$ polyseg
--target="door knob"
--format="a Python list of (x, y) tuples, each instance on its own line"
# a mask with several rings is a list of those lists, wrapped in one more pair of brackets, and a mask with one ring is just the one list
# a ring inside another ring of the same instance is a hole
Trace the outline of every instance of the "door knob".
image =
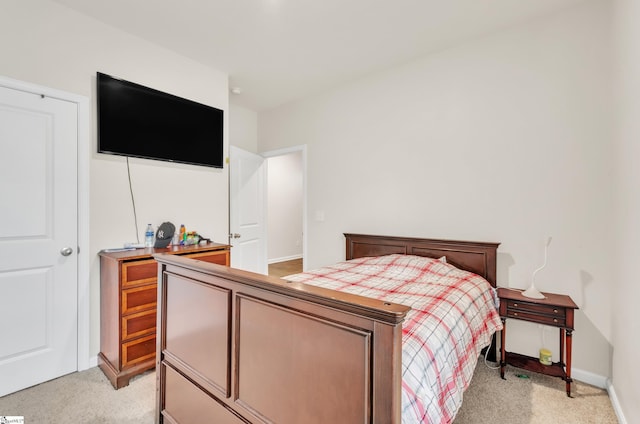
[(73, 250), (71, 247), (66, 247), (62, 249), (61, 250), (60, 252), (62, 256), (68, 256), (72, 254)]
[(236, 239), (241, 237), (242, 236), (238, 233), (232, 233), (234, 234), (229, 234), (230, 239), (231, 238), (235, 238)]

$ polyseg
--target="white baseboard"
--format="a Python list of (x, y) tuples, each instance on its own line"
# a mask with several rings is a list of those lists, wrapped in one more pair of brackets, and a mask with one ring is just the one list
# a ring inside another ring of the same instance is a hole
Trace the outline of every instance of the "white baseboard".
[(572, 368), (572, 378), (579, 381), (583, 382), (602, 389), (607, 389), (608, 383), (608, 378), (603, 376), (599, 375), (586, 371), (580, 369)]
[(287, 261), (292, 260), (304, 258), (302, 254), (297, 254), (299, 255), (295, 255), (284, 257), (270, 259), (268, 260), (268, 264), (270, 264)]
[(98, 366), (98, 355), (89, 358), (89, 368), (92, 368)]
[(613, 386), (610, 380), (606, 377), (582, 370), (573, 368), (572, 371), (572, 378), (579, 381), (607, 390), (612, 406), (620, 424), (628, 424), (623, 413)]
[(609, 380), (607, 380), (607, 389), (612, 406), (620, 424), (627, 424), (627, 421), (624, 415), (615, 391), (613, 386)]

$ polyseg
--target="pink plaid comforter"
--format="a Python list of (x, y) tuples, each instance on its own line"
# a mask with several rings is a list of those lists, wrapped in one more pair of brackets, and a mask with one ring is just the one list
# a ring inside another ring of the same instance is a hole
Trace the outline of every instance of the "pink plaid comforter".
[(478, 275), (458, 269), (439, 260), (409, 255), (390, 255), (378, 257), (354, 259), (316, 270), (290, 276), (285, 279), (402, 304), (412, 307), (403, 323), (402, 386), (402, 424), (425, 423), (451, 423), (462, 403), (463, 392), (469, 385), (482, 348), (490, 344), (492, 333), (503, 328), (495, 305), (493, 289), (488, 282)]

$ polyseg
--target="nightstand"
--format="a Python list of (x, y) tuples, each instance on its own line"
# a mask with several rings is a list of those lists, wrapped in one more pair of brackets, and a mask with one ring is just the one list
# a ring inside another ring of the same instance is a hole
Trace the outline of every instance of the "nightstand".
[[(503, 324), (503, 329), (501, 333), (501, 347), (500, 370), (501, 376), (504, 380), (504, 369), (507, 364), (527, 370), (561, 378), (566, 382), (566, 394), (570, 397), (571, 384), (572, 380), (571, 375), (572, 333), (574, 329), (574, 312), (578, 307), (569, 296), (544, 292), (545, 299), (534, 299), (523, 296), (521, 290), (504, 288), (498, 288), (498, 295), (500, 299), (499, 313)], [(559, 361), (550, 365), (544, 365), (536, 358), (506, 351), (506, 318), (516, 319), (559, 328), (560, 338), (559, 342), (560, 348)]]

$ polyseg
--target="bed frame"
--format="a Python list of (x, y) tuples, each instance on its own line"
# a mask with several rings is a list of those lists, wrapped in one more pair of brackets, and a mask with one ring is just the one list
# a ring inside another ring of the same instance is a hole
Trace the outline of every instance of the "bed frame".
[[(389, 424), (401, 422), (401, 325), (409, 307), (252, 273), (172, 255), (158, 254), (158, 324), (156, 365), (157, 385), (156, 422), (179, 423), (209, 422), (222, 423), (317, 423), (339, 422)], [(346, 259), (399, 253), (433, 257), (446, 256), (449, 263), (483, 276), (495, 287), (497, 243), (487, 243), (346, 234)]]

